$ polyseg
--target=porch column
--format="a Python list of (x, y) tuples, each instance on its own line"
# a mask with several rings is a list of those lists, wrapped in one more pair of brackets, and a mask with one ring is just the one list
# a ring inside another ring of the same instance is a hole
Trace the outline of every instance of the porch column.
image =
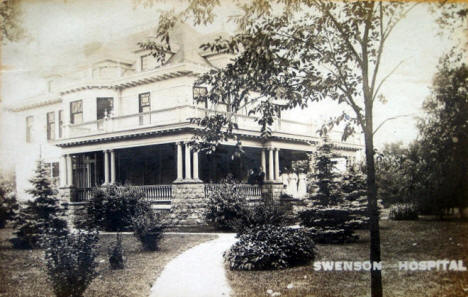
[(60, 187), (62, 188), (67, 186), (67, 180), (66, 182), (67, 177), (66, 162), (66, 155), (61, 155), (59, 163), (59, 177)]
[(262, 171), (266, 173), (266, 161), (265, 150), (263, 147), (261, 150), (261, 163)]
[(73, 186), (73, 182), (72, 165), (72, 158), (70, 154), (66, 155), (66, 168), (67, 172), (66, 177), (67, 180), (66, 185), (69, 187)]
[(84, 160), (86, 167), (86, 187), (91, 187), (91, 173), (90, 158), (89, 156), (85, 156), (85, 162)]
[(186, 180), (190, 180), (192, 179), (191, 172), (191, 152), (190, 147), (188, 143), (185, 143), (185, 178)]
[(114, 150), (110, 150), (110, 182), (111, 184), (115, 184), (116, 179), (115, 156), (115, 152)]
[(271, 148), (268, 148), (269, 154), (269, 165), (268, 176), (268, 180), (272, 181), (273, 179), (274, 181), (274, 167), (273, 152), (273, 148), (269, 147)]
[(107, 185), (109, 184), (109, 166), (108, 151), (106, 150), (103, 151), (104, 157), (104, 184)]
[(199, 178), (199, 164), (198, 151), (194, 150), (193, 153), (193, 179), (196, 181), (200, 181)]
[(279, 180), (280, 176), (280, 172), (279, 155), (279, 149), (277, 148), (274, 149), (275, 165), (275, 180)]
[(182, 149), (182, 145), (181, 141), (176, 143), (177, 147), (177, 180), (179, 181), (183, 179), (183, 162)]

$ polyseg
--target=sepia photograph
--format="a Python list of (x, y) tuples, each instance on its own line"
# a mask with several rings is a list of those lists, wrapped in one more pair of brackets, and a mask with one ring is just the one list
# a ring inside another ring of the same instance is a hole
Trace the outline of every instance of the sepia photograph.
[(59, 297), (384, 297), (468, 297), (468, 1), (425, 0), (0, 0), (0, 297), (52, 296)]

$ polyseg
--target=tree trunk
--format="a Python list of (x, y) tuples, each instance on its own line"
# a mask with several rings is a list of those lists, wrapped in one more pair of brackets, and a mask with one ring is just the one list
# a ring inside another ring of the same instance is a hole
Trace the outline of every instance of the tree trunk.
[[(380, 240), (379, 219), (377, 204), (377, 192), (375, 172), (374, 151), (372, 125), (367, 122), (367, 129), (365, 129), (366, 164), (367, 172), (368, 200), (369, 223), (370, 239), (370, 259), (371, 263), (377, 262), (381, 262)], [(382, 297), (383, 293), (381, 271), (377, 270), (371, 269), (371, 297)]]

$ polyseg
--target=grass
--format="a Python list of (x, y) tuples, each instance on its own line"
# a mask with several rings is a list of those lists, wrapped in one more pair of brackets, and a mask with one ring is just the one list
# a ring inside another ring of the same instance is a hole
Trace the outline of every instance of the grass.
[[(382, 273), (383, 277), (384, 295), (393, 297), (400, 296), (468, 296), (468, 272), (428, 271), (400, 271), (396, 268), (385, 268), (385, 263), (396, 264), (400, 261), (450, 259), (461, 259), (468, 267), (468, 222), (428, 221), (381, 221), (382, 258), (384, 267)], [(244, 297), (269, 296), (267, 290), (281, 293), (281, 297), (304, 296), (321, 296), (325, 297), (354, 296), (370, 296), (370, 273), (361, 271), (314, 271), (312, 263), (304, 266), (274, 271), (231, 271), (227, 270), (227, 276), (234, 293), (234, 297)], [(334, 261), (344, 260), (349, 261), (368, 260), (369, 248), (369, 236), (367, 231), (363, 230), (358, 232), (361, 238), (357, 243), (342, 245), (317, 245), (317, 261), (327, 260)]]
[[(131, 235), (123, 234), (123, 245), (126, 258), (125, 269), (121, 270), (111, 270), (108, 262), (107, 249), (115, 240), (115, 234), (101, 234), (99, 245), (99, 276), (93, 281), (84, 294), (85, 297), (98, 296), (108, 297), (129, 296), (148, 296), (152, 285), (167, 263), (179, 254), (191, 247), (216, 237), (212, 235), (192, 234), (188, 235), (178, 234), (169, 234), (164, 236), (158, 252), (150, 252), (142, 251), (140, 243)], [(2, 229), (0, 233), (0, 296), (54, 296), (46, 277), (42, 250), (14, 250), (7, 240), (11, 235), (11, 229)]]

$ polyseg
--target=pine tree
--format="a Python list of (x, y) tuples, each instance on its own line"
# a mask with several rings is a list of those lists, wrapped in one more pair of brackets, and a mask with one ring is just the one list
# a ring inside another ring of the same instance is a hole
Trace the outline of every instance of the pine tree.
[(47, 170), (44, 165), (43, 161), (39, 159), (34, 176), (30, 181), (34, 187), (26, 192), (32, 195), (33, 199), (27, 202), (25, 207), (20, 210), (15, 223), (15, 233), (16, 237), (12, 241), (15, 247), (20, 248), (35, 248), (40, 247), (42, 237), (48, 234), (59, 235), (64, 235), (68, 233), (67, 224), (65, 220), (59, 217), (63, 214), (63, 210), (60, 206), (55, 191), (52, 189)]
[(367, 206), (368, 205), (367, 200), (366, 179), (364, 174), (361, 173), (354, 169), (350, 168), (347, 173), (343, 177), (342, 186), (341, 186), (344, 196), (346, 203), (348, 203), (351, 211), (351, 215), (358, 228), (368, 227), (369, 217)]
[(298, 214), (303, 226), (310, 227), (315, 235), (314, 240), (319, 243), (342, 243), (355, 241), (359, 238), (354, 234), (354, 230), (358, 227), (353, 217), (351, 204), (345, 200), (345, 196), (342, 187), (342, 177), (335, 169), (335, 163), (332, 159), (332, 144), (325, 138), (323, 143), (317, 151), (315, 158), (315, 178), (318, 189), (310, 198), (308, 209)]

